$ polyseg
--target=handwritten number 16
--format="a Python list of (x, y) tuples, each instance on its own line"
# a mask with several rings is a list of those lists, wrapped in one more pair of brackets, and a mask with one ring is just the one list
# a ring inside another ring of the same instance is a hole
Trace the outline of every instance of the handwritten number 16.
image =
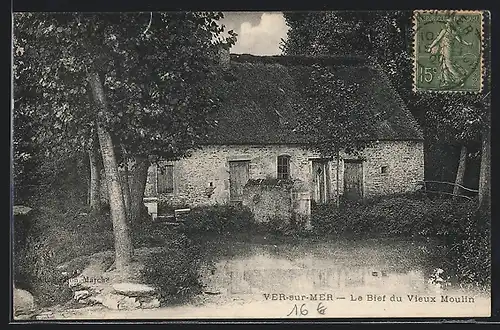
[(308, 314), (308, 310), (305, 308), (305, 304), (302, 304), (299, 310), (299, 307), (295, 304), (293, 308), (289, 314), (286, 316), (289, 316), (293, 314), (295, 315), (299, 315), (304, 316)]

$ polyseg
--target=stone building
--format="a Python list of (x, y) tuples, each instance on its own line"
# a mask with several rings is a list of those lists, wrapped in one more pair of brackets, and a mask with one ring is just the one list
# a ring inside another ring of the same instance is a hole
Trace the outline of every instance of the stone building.
[(216, 115), (218, 124), (207, 139), (206, 144), (192, 152), (191, 156), (174, 162), (166, 162), (159, 168), (155, 165), (150, 167), (146, 192), (148, 200), (164, 202), (174, 207), (188, 207), (244, 201), (247, 183), (250, 179), (255, 187), (255, 181), (288, 180), (300, 186), (301, 197), (315, 203), (327, 203), (337, 197), (336, 159), (322, 157), (308, 141), (307, 136), (298, 134), (293, 128), (298, 94), (297, 87), (302, 79), (307, 79), (308, 70), (312, 64), (327, 65), (333, 68), (336, 74), (359, 85), (358, 104), (371, 113), (384, 112), (391, 114), (380, 124), (374, 125), (371, 135), (374, 144), (357, 156), (341, 153), (338, 190), (342, 198), (356, 200), (379, 195), (405, 192), (414, 189), (416, 182), (424, 179), (424, 158), (423, 135), (416, 121), (382, 72), (361, 59), (349, 59), (341, 58), (329, 59), (280, 56), (263, 57), (231, 54), (230, 61), (226, 61), (225, 96), (223, 106)]

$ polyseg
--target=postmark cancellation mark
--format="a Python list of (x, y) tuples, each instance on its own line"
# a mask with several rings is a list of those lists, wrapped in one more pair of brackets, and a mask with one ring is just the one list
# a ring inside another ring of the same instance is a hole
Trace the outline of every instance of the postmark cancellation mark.
[(413, 14), (414, 44), (414, 74), (413, 89), (417, 92), (473, 92), (478, 93), (482, 91), (483, 67), (482, 55), (483, 51), (483, 11), (477, 11), (415, 10)]

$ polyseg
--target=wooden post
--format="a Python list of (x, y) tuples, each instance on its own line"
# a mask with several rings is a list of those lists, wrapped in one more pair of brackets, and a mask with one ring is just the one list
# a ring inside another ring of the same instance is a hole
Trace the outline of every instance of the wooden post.
[(456, 196), (460, 194), (460, 188), (463, 184), (464, 175), (466, 167), (467, 151), (467, 147), (462, 145), (461, 150), (460, 157), (458, 166), (457, 170), (455, 183), (453, 191), (453, 195)]
[(479, 201), (479, 206), (482, 213), (489, 214), (491, 207), (491, 147), (490, 143), (491, 139), (491, 131), (487, 128), (483, 131), (482, 142), (481, 159), (478, 195)]

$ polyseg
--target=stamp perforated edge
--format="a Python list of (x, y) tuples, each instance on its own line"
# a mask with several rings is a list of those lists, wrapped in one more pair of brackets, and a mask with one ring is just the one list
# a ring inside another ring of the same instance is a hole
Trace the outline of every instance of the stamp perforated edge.
[[(471, 94), (480, 94), (483, 90), (483, 81), (485, 78), (485, 71), (483, 67), (484, 63), (484, 16), (485, 10), (457, 10), (449, 9), (451, 10), (439, 9), (434, 10), (432, 9), (418, 9), (412, 11), (412, 49), (411, 53), (413, 54), (412, 83), (412, 89), (414, 93), (448, 93)], [(416, 31), (417, 25), (417, 17), (419, 13), (433, 13), (440, 14), (452, 13), (473, 14), (479, 14), (481, 18), (480, 41), (481, 45), (480, 50), (480, 74), (479, 91), (453, 90), (433, 90), (417, 89), (417, 76), (416, 72), (417, 64), (417, 50), (416, 43), (417, 35)]]

